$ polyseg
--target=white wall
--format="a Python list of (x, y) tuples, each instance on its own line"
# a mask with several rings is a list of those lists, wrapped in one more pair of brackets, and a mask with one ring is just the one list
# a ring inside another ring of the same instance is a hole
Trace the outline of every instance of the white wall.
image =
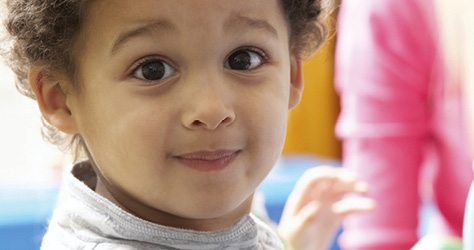
[(54, 146), (42, 140), (40, 131), (41, 126), (40, 113), (34, 101), (22, 95), (16, 90), (13, 79), (13, 74), (8, 67), (0, 63), (0, 188), (9, 187), (46, 187), (58, 184), (64, 162), (64, 156)]

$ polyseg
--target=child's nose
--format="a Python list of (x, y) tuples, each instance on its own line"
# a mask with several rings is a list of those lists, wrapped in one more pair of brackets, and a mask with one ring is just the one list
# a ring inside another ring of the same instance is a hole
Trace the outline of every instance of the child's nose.
[(227, 95), (225, 90), (220, 89), (216, 89), (208, 85), (194, 92), (188, 101), (188, 107), (183, 116), (183, 125), (189, 129), (194, 129), (203, 128), (209, 130), (214, 130), (220, 127), (227, 126), (233, 123), (235, 119), (235, 113), (230, 101), (231, 97)]

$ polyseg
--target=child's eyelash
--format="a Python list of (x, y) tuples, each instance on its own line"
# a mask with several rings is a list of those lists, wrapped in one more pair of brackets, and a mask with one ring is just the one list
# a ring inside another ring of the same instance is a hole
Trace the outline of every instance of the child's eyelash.
[(242, 50), (247, 50), (256, 53), (263, 58), (265, 62), (266, 61), (270, 60), (270, 59), (267, 53), (263, 50), (259, 48), (250, 46), (243, 46), (245, 47), (241, 47), (233, 51), (231, 54), (237, 51)]
[[(149, 57), (143, 58), (134, 63), (130, 68), (130, 69), (128, 73), (129, 75), (133, 75), (139, 68), (146, 64), (158, 61), (161, 61), (167, 63), (167, 61), (162, 58), (158, 56), (153, 56)], [(256, 53), (263, 59), (263, 63), (267, 62), (270, 58), (267, 53), (263, 50), (257, 47), (249, 46), (244, 46), (236, 49), (229, 54), (231, 54), (237, 51), (242, 50), (247, 50)]]
[(144, 65), (145, 65), (152, 62), (160, 61), (167, 62), (161, 58), (157, 56), (153, 56), (149, 57), (140, 59), (131, 66), (129, 72), (130, 75), (133, 75), (134, 72)]

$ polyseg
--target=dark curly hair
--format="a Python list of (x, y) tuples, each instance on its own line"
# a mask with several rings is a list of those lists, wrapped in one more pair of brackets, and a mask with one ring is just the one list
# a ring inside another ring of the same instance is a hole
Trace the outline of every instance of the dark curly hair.
[[(81, 31), (81, 23), (88, 6), (94, 0), (6, 0), (8, 14), (5, 23), (6, 29), (9, 34), (9, 40), (12, 46), (6, 54), (7, 65), (12, 69), (16, 76), (16, 85), (19, 92), (33, 99), (36, 99), (28, 81), (28, 72), (30, 67), (35, 65), (44, 67), (46, 76), (52, 72), (59, 72), (72, 78), (76, 75), (76, 57), (75, 44)], [(330, 0), (280, 0), (281, 6), (288, 23), (290, 31), (290, 50), (302, 59), (312, 54), (321, 44), (327, 35), (327, 31), (323, 22), (325, 10), (329, 7)], [(65, 149), (70, 146), (74, 147), (76, 154), (84, 149), (84, 142), (80, 135), (65, 135), (43, 120), (43, 136), (49, 141)], [(72, 88), (78, 87), (74, 79), (70, 79), (73, 84)]]

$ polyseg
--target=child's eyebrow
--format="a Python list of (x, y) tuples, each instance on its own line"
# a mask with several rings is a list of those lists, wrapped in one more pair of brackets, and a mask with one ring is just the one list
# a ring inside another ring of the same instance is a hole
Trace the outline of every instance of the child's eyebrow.
[[(228, 33), (238, 31), (259, 30), (263, 32), (267, 33), (274, 38), (278, 39), (278, 33), (276, 29), (267, 21), (262, 19), (258, 19), (247, 17), (240, 15), (236, 14), (232, 15), (224, 21), (223, 26), (224, 32)], [(146, 35), (150, 35), (154, 32), (159, 31), (164, 33), (169, 32), (176, 29), (174, 25), (170, 22), (166, 20), (154, 20), (156, 21), (147, 22), (143, 25), (139, 27), (123, 33), (119, 35), (118, 39), (114, 43), (112, 47), (111, 54), (115, 53), (126, 43), (130, 40), (136, 37)]]
[(154, 32), (159, 31), (164, 32), (168, 32), (175, 29), (173, 25), (169, 22), (165, 20), (158, 20), (151, 22), (147, 22), (143, 25), (139, 27), (129, 31), (122, 33), (114, 43), (112, 47), (111, 53), (113, 54), (117, 51), (126, 43), (130, 40), (136, 37), (146, 35), (150, 35)]
[(259, 30), (265, 32), (269, 34), (274, 38), (278, 38), (278, 33), (276, 29), (267, 21), (263, 19), (252, 18), (236, 14), (234, 14), (225, 20), (223, 26), (224, 30), (237, 31), (255, 30)]

